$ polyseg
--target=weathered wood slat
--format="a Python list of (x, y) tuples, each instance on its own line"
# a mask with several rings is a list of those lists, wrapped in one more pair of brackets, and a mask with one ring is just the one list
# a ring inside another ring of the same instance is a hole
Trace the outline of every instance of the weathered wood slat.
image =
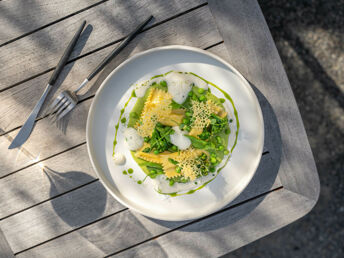
[[(270, 150), (273, 155), (281, 155), (281, 177), (284, 187), (290, 190), (308, 197), (314, 200), (318, 199), (320, 188), (318, 175), (314, 160), (300, 114), (291, 88), (278, 53), (273, 41), (262, 13), (256, 0), (234, 1), (228, 1), (210, 0), (209, 4), (223, 38), (229, 54), (229, 59), (238, 70), (264, 95), (272, 107), (272, 111), (266, 121), (271, 121), (277, 117), (279, 129), (271, 130), (271, 136), (276, 138), (281, 137), (281, 141), (276, 144), (272, 145)], [(276, 135), (280, 133), (281, 136)]]
[[(19, 172), (0, 180), (0, 219), (47, 200), (56, 196), (93, 181), (97, 180), (88, 157), (86, 144), (56, 156), (36, 165), (28, 167)], [(42, 166), (46, 167), (43, 172)], [(54, 187), (51, 186), (53, 181)]]
[[(35, 207), (1, 221), (0, 226), (12, 248), (13, 252), (17, 252), (49, 239), (56, 237), (78, 227), (83, 226), (105, 216), (124, 209), (124, 207), (108, 194), (99, 180), (88, 185)], [(58, 187), (59, 181), (55, 186), (55, 181), (59, 176), (52, 173), (49, 176), (52, 192)]]
[[(209, 10), (205, 7), (186, 15), (159, 26), (141, 35), (118, 56), (113, 61), (110, 66), (107, 67), (105, 71), (92, 81), (93, 86), (89, 92), (84, 97), (94, 94), (99, 85), (112, 69), (125, 60), (128, 56), (151, 47), (167, 44), (185, 44), (205, 48), (222, 40), (219, 36), (214, 23), (209, 16)], [(43, 92), (51, 72), (24, 83), (19, 87), (15, 87), (0, 93), (0, 111), (3, 115), (0, 118), (0, 128), (5, 132), (22, 125), (36, 103), (40, 97), (40, 92)], [(115, 46), (111, 46), (107, 48), (85, 57), (66, 66), (57, 82), (59, 86), (64, 79), (63, 85), (59, 87), (58, 92), (66, 89), (75, 88), (86, 78), (89, 73)], [(188, 30), (192, 29), (192, 25), (183, 24), (191, 22), (201, 28), (194, 31), (194, 37), (200, 40), (196, 42), (187, 35)], [(192, 13), (196, 16), (204, 16), (208, 15), (210, 24), (206, 24), (203, 19), (192, 17)], [(57, 97), (53, 93), (57, 90), (55, 87), (46, 102), (47, 104), (52, 97)]]
[(85, 0), (78, 1), (62, 0), (52, 0), (48, 1), (44, 0), (28, 0), (24, 1), (16, 0), (2, 0), (0, 6), (0, 45), (13, 40), (26, 34), (72, 14), (86, 8), (103, 1)]
[(14, 257), (14, 255), (5, 237), (0, 228), (0, 258), (7, 258)]
[(199, 222), (192, 224), (148, 242), (118, 254), (119, 257), (146, 257), (153, 253), (158, 257), (218, 257), (236, 249), (244, 245), (262, 237), (278, 229), (303, 216), (304, 214), (301, 210), (305, 208), (310, 209), (314, 206), (315, 202), (304, 197), (284, 189), (282, 189), (249, 202), (211, 217), (204, 219)]
[[(203, 0), (191, 0), (185, 1), (179, 0), (167, 1), (160, 1), (146, 0), (142, 1), (110, 0), (109, 1), (89, 9), (69, 18), (16, 41), (1, 48), (0, 57), (0, 63), (5, 65), (0, 66), (0, 90), (15, 84), (49, 69), (55, 67), (67, 44), (83, 20), (87, 20), (92, 25), (85, 29), (85, 33), (82, 34), (75, 49), (71, 55), (72, 58), (82, 55), (110, 43), (120, 39), (127, 35), (140, 22), (150, 14), (154, 15), (155, 19), (154, 23), (160, 22), (201, 4)], [(210, 18), (210, 16), (204, 16), (197, 19)]]
[[(83, 145), (48, 159), (36, 165), (24, 169), (0, 180), (0, 219), (39, 203), (70, 190), (94, 180), (95, 178), (88, 156), (85, 143)], [(61, 174), (59, 185), (56, 192), (51, 192), (48, 178), (42, 170), (41, 164), (56, 171), (56, 173)], [(221, 56), (226, 56), (226, 50), (223, 44), (208, 49), (209, 51)], [(77, 167), (74, 166), (78, 163)]]
[[(143, 33), (130, 45), (122, 52), (121, 57), (115, 60), (102, 72), (94, 83), (91, 92), (95, 91), (106, 76), (122, 61), (129, 55), (154, 47), (169, 44), (177, 44), (190, 45), (203, 48), (210, 46), (222, 40), (216, 29), (216, 28), (207, 5), (163, 24)], [(5, 175), (21, 168), (33, 162), (33, 157), (40, 155), (40, 159), (48, 157), (81, 143), (85, 141), (85, 128), (88, 109), (92, 100), (90, 99), (77, 106), (70, 116), (68, 127), (65, 135), (59, 130), (53, 126), (45, 119), (38, 121), (30, 137), (23, 147), (33, 155), (29, 159), (24, 155), (18, 155), (18, 150), (7, 150), (10, 141), (9, 137), (17, 135), (18, 129), (6, 135), (0, 137), (0, 152), (7, 154), (0, 157), (0, 161), (2, 165), (0, 168), (0, 176)], [(95, 58), (87, 59), (79, 59), (80, 67), (87, 66), (89, 61), (93, 64), (99, 62), (101, 58), (95, 63)], [(29, 90), (31, 98), (31, 105), (35, 103), (33, 95), (43, 86), (36, 84), (33, 90)], [(75, 84), (73, 80), (77, 76), (71, 76), (64, 85)], [(13, 104), (10, 106), (20, 105), (19, 101), (17, 104)], [(83, 77), (85, 73), (84, 70), (81, 72)], [(13, 98), (9, 94), (6, 98)], [(27, 118), (24, 115), (21, 121)], [(105, 50), (110, 52), (112, 48)], [(27, 98), (26, 104), (30, 102)], [(77, 78), (82, 77), (79, 74)], [(24, 98), (25, 94), (20, 96)], [(189, 32), (192, 31), (192, 36)], [(7, 121), (10, 121), (10, 116)], [(101, 55), (106, 54), (102, 52)], [(7, 102), (6, 106), (10, 103)]]
[[(107, 216), (112, 213), (119, 211), (123, 207), (106, 194), (99, 181), (93, 183), (62, 196), (5, 219), (0, 222), (0, 226), (3, 230), (13, 251), (17, 252), (63, 234), (94, 220)], [(97, 243), (101, 245), (101, 250), (106, 254), (117, 251), (144, 240), (147, 238), (167, 231), (169, 227), (177, 227), (185, 224), (186, 222), (175, 223), (165, 222), (161, 222), (163, 226), (157, 224), (151, 220), (127, 210), (122, 212), (64, 236), (60, 237), (38, 247), (37, 252), (33, 251), (37, 255), (45, 256), (46, 244), (49, 248), (58, 249), (60, 244), (64, 242), (65, 246), (61, 252), (71, 252), (70, 256), (76, 255), (73, 250), (79, 250), (79, 244), (83, 244), (82, 249), (91, 256), (95, 255), (93, 243), (86, 244), (82, 239), (89, 234), (94, 236), (97, 235)], [(281, 186), (280, 182), (276, 176), (275, 166), (268, 155), (264, 155), (259, 168), (253, 180), (241, 195), (229, 205), (232, 206), (263, 193)], [(71, 243), (66, 245), (65, 240), (70, 238), (75, 239)], [(63, 257), (63, 253), (56, 253), (57, 257)], [(89, 209), (93, 211), (89, 214), (85, 211)], [(27, 252), (32, 256), (32, 251)], [(94, 216), (95, 213), (100, 216)], [(144, 231), (149, 228), (148, 232)]]

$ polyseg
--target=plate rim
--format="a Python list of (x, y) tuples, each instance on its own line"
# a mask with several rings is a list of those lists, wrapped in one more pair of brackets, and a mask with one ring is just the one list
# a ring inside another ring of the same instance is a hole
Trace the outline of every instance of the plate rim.
[(227, 66), (240, 78), (247, 88), (253, 95), (258, 107), (258, 114), (259, 118), (262, 122), (262, 143), (258, 152), (263, 153), (265, 134), (264, 121), (262, 111), (257, 96), (249, 83), (241, 73), (229, 63), (220, 57), (212, 53), (200, 48), (181, 45), (169, 45), (167, 46), (155, 47), (135, 54), (127, 59), (115, 68), (111, 72), (103, 81), (96, 92), (88, 112), (86, 126), (86, 142), (88, 155), (96, 175), (102, 184), (106, 189), (119, 203), (128, 208), (145, 216), (156, 219), (168, 221), (183, 221), (200, 218), (216, 212), (229, 204), (243, 192), (251, 181), (256, 172), (261, 160), (262, 154), (257, 161), (248, 179), (231, 199), (227, 200), (224, 205), (217, 209), (200, 215), (181, 219), (165, 218), (146, 213), (129, 204), (119, 196), (118, 196), (113, 192), (109, 183), (104, 174), (97, 171), (102, 169), (96, 164), (97, 162), (93, 156), (91, 148), (91, 138), (93, 114), (99, 94), (113, 75), (115, 73), (128, 63), (144, 55), (163, 50), (187, 50), (204, 54), (213, 58)]

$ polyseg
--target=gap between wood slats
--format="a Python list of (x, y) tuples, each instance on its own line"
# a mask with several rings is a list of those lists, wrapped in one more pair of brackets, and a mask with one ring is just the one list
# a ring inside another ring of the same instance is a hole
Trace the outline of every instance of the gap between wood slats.
[[(15, 127), (7, 131), (0, 133), (0, 137), (4, 135), (8, 134), (22, 127), (22, 125)], [(217, 46), (224, 43), (224, 41), (220, 41), (203, 49), (206, 50), (207, 50)], [(81, 103), (90, 99), (94, 97), (95, 96), (94, 94), (80, 100), (77, 105), (81, 104)], [(51, 114), (47, 114), (47, 115), (36, 118), (35, 122), (39, 121), (49, 116)], [(77, 59), (81, 59), (83, 57), (81, 57)], [(92, 55), (94, 53), (93, 51)], [(1, 176), (0, 179), (2, 178)], [(102, 49), (98, 49), (100, 50)], [(94, 52), (97, 52), (98, 50), (97, 51)]]
[[(20, 171), (27, 168), (35, 165), (39, 163), (54, 157), (63, 153), (74, 149), (86, 143), (86, 141), (83, 142), (78, 144), (74, 146), (57, 153), (54, 154), (43, 159), (38, 160), (35, 162), (21, 168), (10, 173), (0, 177), (0, 181), (3, 177), (4, 178)], [(221, 44), (225, 41), (221, 41), (204, 48), (204, 50), (208, 50)], [(0, 137), (10, 133), (22, 127), (23, 126), (18, 126), (4, 133), (0, 134)], [(79, 101), (78, 105), (88, 100), (93, 98), (96, 95), (92, 95)], [(35, 121), (40, 121), (50, 115), (48, 113), (46, 116), (37, 118)]]
[[(81, 188), (93, 183), (97, 182), (100, 179), (96, 178), (86, 183), (73, 188), (66, 191), (62, 193), (56, 195), (52, 197), (42, 201), (36, 203), (36, 204), (29, 206), (25, 208), (12, 213), (12, 214), (0, 218), (0, 221), (4, 220), (8, 218), (16, 215), (20, 213), (30, 209), (34, 207), (50, 201), (56, 198), (64, 195)], [(85, 144), (87, 143), (85, 142), (84, 142), (65, 151), (66, 152), (76, 148)], [(262, 156), (269, 154), (269, 151), (266, 151), (262, 153)], [(54, 157), (55, 156), (56, 156), (62, 153), (60, 153), (53, 156), (43, 160), (43, 161)], [(12, 175), (14, 173), (12, 173), (8, 175)], [(37, 164), (36, 162), (35, 164), (31, 164), (33, 165)], [(122, 211), (126, 210), (124, 209), (125, 210), (120, 210)]]
[[(202, 4), (197, 6), (180, 13), (164, 20), (156, 23), (142, 30), (140, 33), (142, 33), (155, 27), (174, 19), (207, 5), (209, 3), (204, 3)], [(126, 38), (127, 37), (123, 37), (119, 39), (109, 43), (101, 47), (95, 49), (77, 57), (69, 60), (67, 63), (68, 64), (82, 58), (92, 54), (98, 51), (113, 45), (120, 42)], [(55, 67), (52, 67), (40, 73), (34, 75), (30, 77), (13, 84), (6, 87), (0, 90), (0, 93), (9, 89), (15, 87), (19, 85), (35, 78), (51, 71), (55, 69)]]
[(160, 237), (177, 230), (181, 229), (190, 225), (193, 224), (197, 223), (212, 216), (214, 216), (221, 213), (237, 207), (244, 204), (262, 197), (269, 194), (280, 190), (284, 188), (281, 186), (263, 193), (239, 203), (216, 212), (201, 218), (192, 221), (183, 225), (170, 230), (158, 235), (145, 240), (141, 242), (121, 250), (107, 255), (103, 258), (111, 257), (110, 256), (116, 255), (129, 249), (133, 248), (150, 241), (158, 239)]
[[(34, 207), (38, 206), (46, 202), (48, 202), (54, 199), (69, 193), (86, 186), (88, 185), (96, 182), (100, 180), (97, 178), (95, 179), (90, 181), (84, 184), (80, 185), (62, 193), (56, 195), (52, 197), (25, 208), (17, 211), (0, 219), (0, 221), (4, 220), (8, 218), (16, 215), (20, 213), (30, 209)], [(123, 211), (127, 210), (127, 208), (124, 208), (124, 209), (117, 211), (116, 212), (103, 217), (98, 220), (97, 221), (104, 219), (108, 217), (116, 214)], [(269, 151), (266, 151), (262, 153), (262, 156), (269, 154)], [(79, 227), (80, 228), (84, 227), (93, 223), (96, 222), (96, 221), (94, 221), (90, 223), (83, 226)], [(67, 233), (71, 232), (73, 231), (70, 231)], [(75, 230), (76, 229), (72, 230), (75, 231)]]
[[(274, 189), (267, 191), (256, 196), (223, 209), (211, 214), (184, 224), (180, 226), (173, 229), (167, 231), (163, 233), (147, 239), (131, 246), (123, 249), (114, 253), (109, 254), (104, 257), (107, 257), (118, 254), (129, 249), (140, 245), (147, 242), (158, 238), (162, 236), (172, 232), (183, 228), (190, 225), (201, 221), (210, 217), (221, 213), (237, 207), (246, 203), (262, 197), (269, 194), (279, 190), (283, 189), (283, 185)], [(129, 209), (127, 208), (123, 208), (125, 209), (120, 210), (96, 220), (82, 226), (69, 231), (48, 240), (42, 242), (36, 245), (30, 247), (14, 254), (14, 255), (18, 255), (19, 254), (37, 247), (44, 244), (52, 241), (58, 238), (76, 231), (93, 224), (102, 220), (110, 217), (125, 211)]]
[(83, 12), (94, 7), (106, 2), (110, 0), (103, 0), (89, 6), (79, 10), (75, 12), (63, 17), (56, 20), (31, 31), (30, 31), (12, 39), (8, 41), (1, 44), (0, 43), (0, 47), (2, 47), (15, 41), (25, 37), (34, 33), (50, 26), (64, 20), (69, 18), (73, 16)]

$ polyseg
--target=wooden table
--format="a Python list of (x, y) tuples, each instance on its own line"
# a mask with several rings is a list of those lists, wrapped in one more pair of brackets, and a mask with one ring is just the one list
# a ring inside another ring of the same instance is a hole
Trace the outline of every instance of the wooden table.
[[(155, 0), (130, 1), (124, 0), (73, 0), (6, 0), (0, 2), (0, 154), (0, 257), (39, 257), (83, 257), (124, 256), (185, 257), (217, 256), (225, 254), (264, 236), (300, 218), (309, 212), (317, 201), (319, 194), (319, 181), (314, 161), (297, 105), (277, 51), (259, 6), (256, 0), (175, 0), (171, 1)], [(109, 196), (95, 175), (86, 152), (85, 131), (86, 117), (95, 92), (104, 78), (119, 64), (129, 56), (149, 48), (173, 44), (189, 45), (205, 49), (223, 58), (235, 66), (250, 82), (258, 97), (263, 111), (265, 126), (265, 145), (260, 165), (251, 183), (239, 197), (222, 210), (201, 219), (183, 222), (167, 222), (150, 219), (129, 210)], [(40, 96), (54, 67), (71, 37), (84, 18), (89, 23), (57, 84), (59, 88), (49, 95), (49, 100), (62, 90), (76, 87), (104, 56), (116, 46), (147, 14), (153, 14), (155, 19), (93, 82), (83, 93), (81, 101), (71, 115), (65, 133), (51, 125), (46, 117), (39, 117), (32, 135), (20, 151), (7, 149), (11, 140), (17, 133)]]

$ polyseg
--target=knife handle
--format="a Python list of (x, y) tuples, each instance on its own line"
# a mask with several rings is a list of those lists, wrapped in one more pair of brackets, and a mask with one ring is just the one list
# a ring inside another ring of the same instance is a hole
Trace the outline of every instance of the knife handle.
[(87, 78), (88, 82), (105, 67), (112, 59), (120, 53), (122, 49), (126, 47), (130, 42), (132, 40), (136, 37), (136, 35), (140, 33), (140, 32), (150, 21), (153, 17), (154, 16), (149, 16), (149, 18), (148, 18), (143, 22), (133, 31), (127, 36), (125, 40), (121, 41), (123, 42), (111, 52), (110, 53), (90, 74)]
[(86, 21), (83, 21), (83, 22), (75, 34), (65, 51), (51, 77), (49, 81), (50, 86), (51, 85), (54, 85), (58, 77), (62, 70), (63, 70), (64, 66), (68, 60), (73, 49), (84, 27), (86, 23)]

